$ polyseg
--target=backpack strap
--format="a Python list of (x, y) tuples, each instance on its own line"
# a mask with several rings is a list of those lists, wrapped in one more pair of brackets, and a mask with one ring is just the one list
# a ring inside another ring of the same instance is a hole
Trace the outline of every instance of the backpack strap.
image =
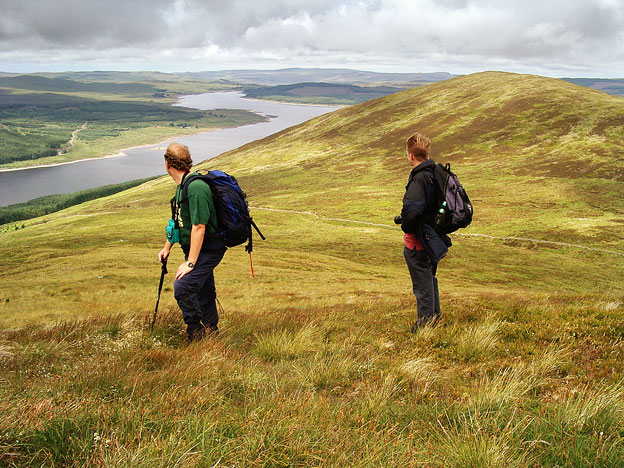
[[(250, 228), (249, 235), (249, 239), (248, 243), (245, 248), (246, 251), (251, 254), (253, 250), (253, 238), (251, 229)], [(266, 240), (264, 235), (261, 232), (253, 220), (253, 218), (249, 217), (249, 221), (250, 225), (254, 228), (261, 238), (262, 240)]]
[[(192, 175), (187, 178), (183, 178), (182, 182), (181, 193), (181, 198), (179, 204), (181, 204), (188, 201), (188, 188), (191, 182), (195, 180), (201, 180), (207, 184), (211, 189), (212, 196), (214, 201), (214, 192), (207, 179), (204, 174), (199, 173), (196, 175)], [(219, 237), (219, 225), (215, 226), (210, 225), (215, 231), (214, 237)], [(216, 204), (213, 203), (215, 207), (215, 211), (217, 209)], [(208, 234), (205, 235), (208, 236)]]
[(430, 174), (428, 178), (426, 179), (426, 183), (431, 184), (435, 184), (435, 166), (433, 167), (429, 167), (419, 171), (411, 174), (407, 184), (406, 189), (407, 190), (409, 186), (414, 180), (417, 175), (423, 172), (429, 172)]
[(178, 204), (176, 200), (176, 199), (175, 195), (170, 201), (171, 209), (171, 218), (174, 222), (175, 223), (174, 227), (177, 229), (179, 228), (178, 211)]
[[(179, 229), (179, 209), (183, 199), (178, 202), (176, 199), (176, 195), (170, 200), (171, 210), (171, 218), (174, 222), (176, 229)], [(186, 183), (185, 178), (189, 173), (189, 171), (186, 171), (182, 178), (182, 184)]]
[(204, 180), (201, 174), (189, 176), (187, 179), (186, 176), (189, 173), (185, 174), (185, 175), (182, 180), (181, 195), (180, 203), (187, 201), (188, 197), (187, 192), (188, 194), (188, 187), (192, 181), (197, 180), (195, 179), (200, 179)]

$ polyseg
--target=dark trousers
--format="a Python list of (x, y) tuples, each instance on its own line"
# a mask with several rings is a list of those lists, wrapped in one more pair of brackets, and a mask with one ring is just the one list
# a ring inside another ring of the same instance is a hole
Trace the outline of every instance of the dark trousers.
[(413, 288), (413, 292), (417, 300), (417, 318), (419, 322), (425, 322), (440, 316), (440, 309), (438, 283), (436, 276), (437, 265), (432, 265), (424, 250), (411, 250), (404, 246), (404, 256), (411, 276)]
[(226, 248), (211, 250), (201, 251), (195, 266), (192, 270), (180, 279), (174, 281), (174, 296), (182, 312), (184, 321), (190, 329), (196, 329), (201, 327), (201, 322), (206, 327), (216, 327), (219, 319), (216, 303), (216, 291), (213, 271), (223, 258)]

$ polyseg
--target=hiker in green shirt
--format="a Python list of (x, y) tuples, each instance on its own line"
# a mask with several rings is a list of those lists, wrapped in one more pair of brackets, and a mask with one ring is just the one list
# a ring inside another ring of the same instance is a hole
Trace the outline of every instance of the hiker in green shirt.
[[(171, 142), (165, 153), (165, 166), (168, 173), (177, 184), (176, 194), (172, 202), (173, 214), (179, 228), (179, 241), (186, 260), (177, 268), (174, 285), (174, 295), (182, 312), (189, 341), (201, 339), (207, 332), (218, 333), (218, 317), (216, 302), (216, 291), (213, 271), (223, 257), (226, 250), (225, 240), (217, 234), (217, 217), (211, 190), (207, 184), (200, 180), (192, 180), (188, 186), (186, 199), (182, 199), (182, 187), (185, 179), (191, 175), (192, 160), (187, 146)], [(173, 243), (168, 239), (158, 255), (159, 261), (164, 261), (168, 258)]]

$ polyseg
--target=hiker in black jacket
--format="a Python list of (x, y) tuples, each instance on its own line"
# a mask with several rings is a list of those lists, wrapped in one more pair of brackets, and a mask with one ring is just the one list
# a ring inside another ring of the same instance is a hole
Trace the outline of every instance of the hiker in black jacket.
[(438, 262), (445, 256), (451, 243), (447, 235), (440, 236), (431, 225), (436, 213), (436, 190), (433, 179), (433, 173), (436, 163), (429, 159), (430, 140), (416, 132), (407, 139), (406, 146), (407, 157), (412, 167), (403, 201), (401, 217), (397, 217), (404, 232), (404, 254), (413, 284), (413, 292), (417, 300), (417, 320), (411, 327), (412, 333), (426, 324), (436, 325), (441, 315), (436, 274)]

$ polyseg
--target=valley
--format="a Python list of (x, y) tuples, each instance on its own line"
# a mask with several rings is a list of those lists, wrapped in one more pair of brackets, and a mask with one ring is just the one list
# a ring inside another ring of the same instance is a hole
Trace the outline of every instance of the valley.
[[(219, 169), (234, 174), (247, 194), (254, 219), (268, 240), (254, 240), (254, 280), (243, 247), (231, 248), (215, 273), (218, 294), (223, 307), (220, 336), (185, 346), (180, 313), (173, 298), (171, 273), (167, 277), (154, 332), (148, 330), (161, 268), (156, 256), (161, 247), (175, 183), (165, 176), (118, 193), (23, 222), (25, 228), (0, 232), (3, 267), (0, 297), (0, 461), (8, 466), (173, 466), (360, 466), (617, 467), (624, 458), (624, 326), (624, 261), (624, 100), (556, 79), (489, 71), (425, 85), (331, 112), (205, 161), (198, 169)], [(404, 141), (415, 130), (432, 137), (432, 159), (452, 166), (476, 206), (472, 225), (452, 236), (454, 244), (438, 269), (443, 319), (437, 327), (409, 333), (417, 310), (402, 252), (402, 232), (391, 223), (400, 208), (409, 170)], [(184, 259), (176, 247), (170, 260), (171, 270)]]

